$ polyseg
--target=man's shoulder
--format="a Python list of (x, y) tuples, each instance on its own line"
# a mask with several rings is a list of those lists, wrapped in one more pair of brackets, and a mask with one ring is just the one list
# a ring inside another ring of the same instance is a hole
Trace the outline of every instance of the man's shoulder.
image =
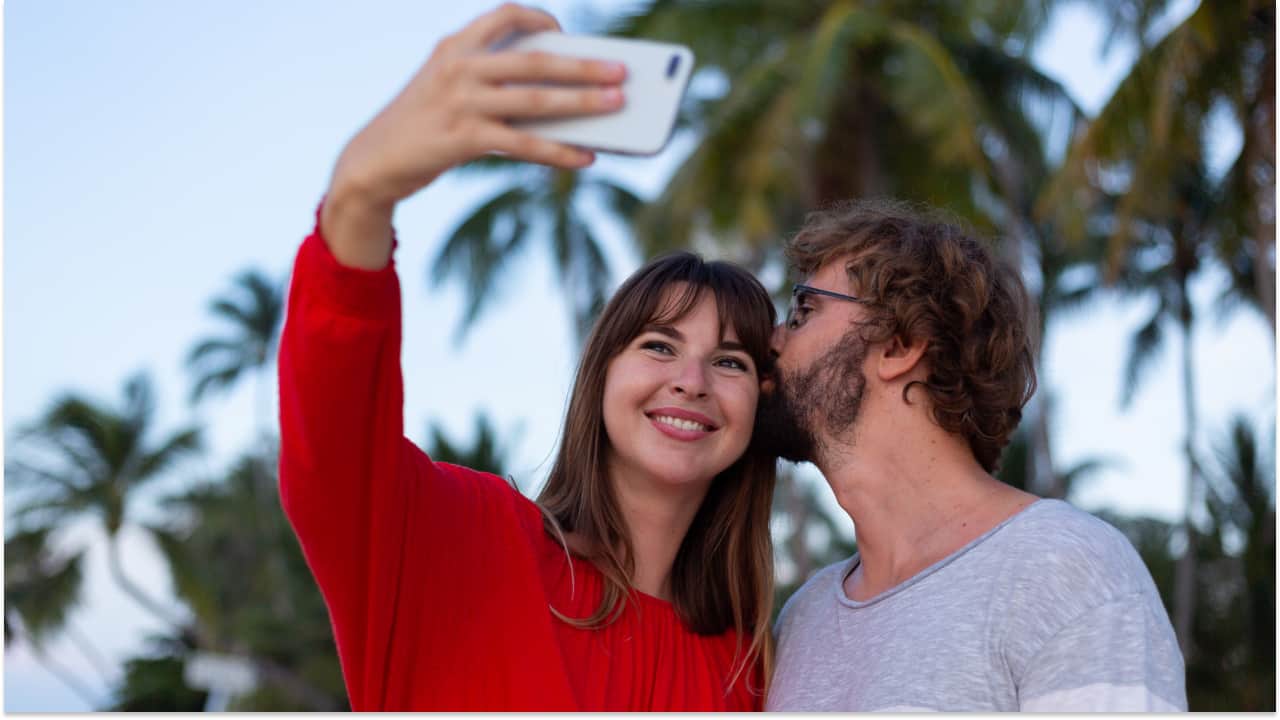
[(1094, 595), (1118, 596), (1146, 590), (1150, 576), (1132, 544), (1118, 529), (1101, 519), (1060, 500), (1045, 499), (1036, 502), (1013, 519), (998, 538), (999, 552), (1012, 557), (1015, 576), (1030, 576), (1038, 582), (1048, 581), (1050, 587), (1079, 589)]
[(781, 633), (797, 622), (803, 623), (810, 620), (814, 614), (822, 609), (831, 607), (836, 601), (833, 588), (843, 569), (848, 567), (851, 559), (845, 559), (822, 568), (809, 577), (787, 600), (779, 613), (776, 630)]

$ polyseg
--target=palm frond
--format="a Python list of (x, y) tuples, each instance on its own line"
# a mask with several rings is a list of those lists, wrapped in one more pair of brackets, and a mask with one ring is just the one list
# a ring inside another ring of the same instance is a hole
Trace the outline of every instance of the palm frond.
[(534, 197), (524, 185), (516, 185), (498, 193), (475, 210), (450, 234), (430, 265), (429, 275), (432, 287), (440, 287), (447, 279), (456, 278), (463, 286), (466, 303), (463, 316), (455, 331), (455, 340), (460, 340), (474, 323), (491, 298), (495, 286), (508, 262), (523, 245), (529, 224), (527, 214)]
[(1122, 382), (1120, 404), (1123, 409), (1129, 407), (1141, 383), (1146, 378), (1145, 371), (1163, 342), (1164, 336), (1162, 326), (1166, 316), (1162, 302), (1149, 319), (1132, 337), (1125, 365), (1124, 378)]
[(943, 164), (956, 164), (978, 167), (984, 167), (987, 161), (980, 147), (978, 127), (987, 122), (972, 87), (948, 50), (935, 38), (917, 26), (904, 22), (890, 24), (889, 32), (895, 41), (896, 56), (905, 67), (893, 83), (889, 83), (889, 96), (903, 119), (912, 125), (922, 136), (933, 139), (937, 161)]

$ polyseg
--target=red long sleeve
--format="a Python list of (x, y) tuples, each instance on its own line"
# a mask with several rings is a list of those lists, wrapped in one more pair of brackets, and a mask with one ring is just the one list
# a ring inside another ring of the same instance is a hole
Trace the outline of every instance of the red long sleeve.
[(759, 702), (740, 681), (727, 696), (723, 684), (735, 650), (734, 634), (706, 637), (689, 633), (666, 602), (636, 593), (623, 618), (600, 630), (578, 630), (553, 617), (550, 606), (579, 617), (588, 615), (600, 597), (600, 574), (584, 561), (567, 562), (562, 548), (543, 533), (538, 508), (498, 477), (433, 461), (403, 436), (400, 290), (393, 262), (376, 273), (344, 267), (335, 260), (317, 229), (302, 245), (296, 259), (279, 357), (281, 430), (281, 500), (328, 606), (353, 710), (671, 710), (758, 709)]

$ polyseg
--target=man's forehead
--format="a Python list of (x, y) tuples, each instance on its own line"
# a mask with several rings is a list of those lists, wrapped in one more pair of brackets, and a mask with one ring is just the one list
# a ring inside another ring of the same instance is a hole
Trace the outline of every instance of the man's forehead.
[(851, 289), (851, 282), (847, 270), (851, 257), (846, 255), (827, 260), (803, 280), (803, 284), (844, 293), (848, 293)]

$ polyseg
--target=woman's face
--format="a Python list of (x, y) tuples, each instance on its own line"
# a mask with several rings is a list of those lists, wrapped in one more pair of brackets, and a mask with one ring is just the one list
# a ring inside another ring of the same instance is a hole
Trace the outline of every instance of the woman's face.
[[(647, 326), (610, 363), (606, 372), (603, 404), (604, 420), (609, 441), (608, 462), (614, 480), (686, 485), (706, 484), (745, 453), (751, 434), (759, 391), (757, 368), (730, 325), (721, 339), (715, 298), (705, 290), (685, 317), (665, 327)], [(666, 290), (663, 307), (681, 287)]]

